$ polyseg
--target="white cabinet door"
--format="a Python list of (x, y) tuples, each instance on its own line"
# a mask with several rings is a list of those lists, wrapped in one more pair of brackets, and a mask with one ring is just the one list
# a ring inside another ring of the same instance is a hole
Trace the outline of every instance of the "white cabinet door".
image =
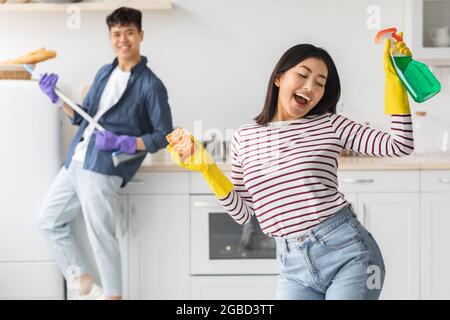
[(450, 241), (450, 234), (448, 230), (450, 223), (450, 193), (422, 193), (421, 201), (421, 261), (422, 299), (450, 299), (450, 293), (448, 289), (450, 285), (450, 280), (447, 275), (450, 268), (450, 252), (448, 248)]
[(448, 64), (450, 55), (450, 47), (447, 45), (440, 47), (432, 41), (432, 37), (433, 29), (443, 26), (448, 25), (448, 13), (450, 10), (450, 1), (409, 0), (404, 0), (405, 24), (405, 40), (417, 60), (435, 64)]
[(191, 299), (198, 300), (270, 300), (276, 298), (277, 278), (276, 274), (271, 276), (191, 276)]
[(360, 193), (358, 196), (358, 213), (362, 222), (368, 230), (372, 233), (378, 244), (383, 255), (386, 267), (386, 276), (383, 290), (381, 295), (381, 299), (419, 299), (419, 231), (419, 193)]
[(129, 259), (129, 299), (189, 299), (189, 195), (165, 195), (129, 195), (130, 226)]

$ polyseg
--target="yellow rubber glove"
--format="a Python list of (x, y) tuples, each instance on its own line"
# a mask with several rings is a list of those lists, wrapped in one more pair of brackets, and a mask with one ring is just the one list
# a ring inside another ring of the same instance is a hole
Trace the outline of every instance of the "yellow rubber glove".
[(234, 187), (233, 185), (216, 164), (210, 155), (196, 139), (190, 134), (191, 141), (194, 143), (194, 153), (183, 160), (176, 149), (178, 148), (169, 144), (166, 148), (175, 163), (182, 167), (195, 172), (200, 172), (211, 189), (217, 197), (222, 198), (228, 195)]
[[(386, 39), (384, 53), (384, 68), (386, 76), (385, 81), (385, 114), (410, 114), (410, 108), (408, 99), (407, 90), (404, 88), (393, 67), (390, 55), (390, 50), (398, 50), (400, 53), (412, 56), (410, 51), (403, 41), (395, 43), (395, 48), (391, 48), (391, 44), (389, 39)], [(404, 36), (400, 31), (399, 36)]]

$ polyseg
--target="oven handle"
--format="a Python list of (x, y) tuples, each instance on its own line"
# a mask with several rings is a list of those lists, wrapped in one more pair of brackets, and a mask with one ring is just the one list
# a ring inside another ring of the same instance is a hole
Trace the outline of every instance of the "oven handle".
[(222, 208), (218, 202), (199, 201), (194, 201), (193, 204), (194, 208)]

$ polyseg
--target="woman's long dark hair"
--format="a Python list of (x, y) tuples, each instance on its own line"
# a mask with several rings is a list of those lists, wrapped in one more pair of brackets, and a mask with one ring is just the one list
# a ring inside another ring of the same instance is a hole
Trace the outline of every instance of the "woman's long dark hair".
[(323, 49), (310, 44), (300, 44), (292, 47), (284, 53), (276, 65), (269, 80), (268, 88), (263, 109), (259, 115), (254, 118), (257, 124), (265, 125), (273, 119), (277, 110), (277, 105), (279, 89), (275, 84), (275, 80), (277, 76), (292, 68), (307, 58), (314, 57), (323, 61), (326, 65), (328, 70), (328, 74), (323, 97), (313, 109), (309, 111), (307, 115), (318, 115), (328, 113), (326, 112), (336, 113), (336, 105), (339, 100), (341, 88), (339, 76), (335, 65), (330, 55)]

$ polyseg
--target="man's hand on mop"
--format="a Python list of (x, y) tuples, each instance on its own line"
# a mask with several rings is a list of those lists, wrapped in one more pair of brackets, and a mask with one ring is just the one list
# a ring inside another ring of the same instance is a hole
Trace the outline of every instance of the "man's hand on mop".
[(109, 131), (97, 131), (95, 134), (95, 145), (98, 150), (105, 151), (119, 151), (123, 153), (132, 154), (136, 153), (137, 144), (136, 137), (125, 135), (117, 135)]
[(39, 84), (41, 91), (45, 93), (46, 95), (50, 97), (50, 98), (53, 103), (57, 103), (59, 99), (55, 91), (56, 84), (58, 80), (58, 75), (54, 74), (53, 73), (48, 75), (46, 72), (39, 80)]

